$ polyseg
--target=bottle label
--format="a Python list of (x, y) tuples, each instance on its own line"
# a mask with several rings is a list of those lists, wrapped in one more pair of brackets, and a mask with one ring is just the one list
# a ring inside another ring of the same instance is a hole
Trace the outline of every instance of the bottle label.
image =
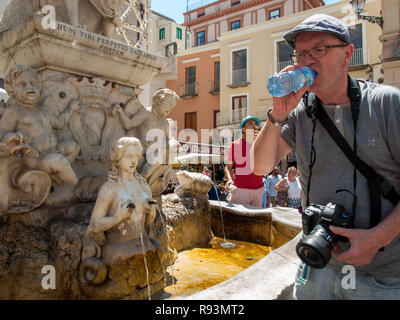
[(310, 81), (311, 79), (310, 74), (306, 74), (305, 81), (305, 85), (308, 86), (310, 85)]

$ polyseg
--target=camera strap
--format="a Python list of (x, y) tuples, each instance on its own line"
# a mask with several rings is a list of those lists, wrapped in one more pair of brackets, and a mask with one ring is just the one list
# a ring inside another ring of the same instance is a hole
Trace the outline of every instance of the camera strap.
[[(307, 108), (309, 108), (311, 116), (317, 118), (325, 129), (349, 160), (368, 181), (370, 204), (370, 226), (371, 228), (377, 225), (381, 220), (381, 195), (388, 200), (395, 206), (400, 199), (400, 197), (389, 183), (381, 176), (377, 174), (373, 168), (369, 166), (357, 156), (356, 151), (357, 146), (356, 141), (356, 126), (360, 108), (359, 107), (361, 99), (361, 91), (359, 87), (358, 81), (348, 76), (349, 85), (348, 86), (348, 94), (350, 98), (354, 125), (354, 152), (351, 148), (343, 136), (332, 121), (322, 106), (320, 100), (313, 93), (309, 93), (307, 99)], [(356, 182), (356, 174), (353, 177), (353, 182)]]

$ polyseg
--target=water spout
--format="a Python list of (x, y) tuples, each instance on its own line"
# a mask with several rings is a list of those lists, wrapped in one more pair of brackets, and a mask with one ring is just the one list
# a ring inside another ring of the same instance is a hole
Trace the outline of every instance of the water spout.
[(220, 211), (221, 223), (222, 228), (223, 236), (224, 241), (220, 244), (221, 247), (225, 249), (229, 249), (236, 248), (237, 246), (235, 243), (226, 241), (226, 237), (224, 224), (223, 215), (220, 199), (218, 194), (218, 190), (214, 182), (212, 182), (212, 186), (214, 187), (218, 201)]
[(144, 259), (144, 264), (146, 272), (147, 287), (148, 293), (148, 299), (151, 300), (151, 292), (149, 280), (149, 273), (146, 255), (144, 242), (143, 237), (142, 229), (140, 227), (140, 223), (138, 220), (137, 215), (134, 214), (136, 225), (140, 233), (140, 239), (142, 247), (142, 252)]

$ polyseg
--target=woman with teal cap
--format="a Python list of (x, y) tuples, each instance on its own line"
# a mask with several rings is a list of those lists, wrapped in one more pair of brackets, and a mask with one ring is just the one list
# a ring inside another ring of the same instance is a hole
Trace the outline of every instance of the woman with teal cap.
[[(261, 208), (263, 199), (264, 189), (263, 177), (253, 174), (253, 163), (251, 163), (250, 151), (253, 143), (259, 131), (260, 122), (259, 118), (248, 115), (240, 123), (239, 128), (242, 132), (242, 136), (240, 139), (233, 141), (228, 152), (227, 160), (226, 173), (228, 180), (227, 185), (228, 189), (232, 184), (237, 188), (232, 191), (231, 201), (234, 202), (250, 205)], [(233, 171), (233, 165), (235, 168)]]

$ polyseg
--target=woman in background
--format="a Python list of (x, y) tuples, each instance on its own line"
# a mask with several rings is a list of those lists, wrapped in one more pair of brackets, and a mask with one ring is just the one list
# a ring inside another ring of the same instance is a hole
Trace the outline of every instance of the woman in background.
[(278, 191), (288, 191), (288, 207), (294, 208), (298, 209), (301, 214), (302, 210), (301, 191), (301, 186), (297, 175), (297, 171), (296, 167), (291, 167), (288, 169), (288, 173), (287, 177), (278, 182), (275, 188)]

